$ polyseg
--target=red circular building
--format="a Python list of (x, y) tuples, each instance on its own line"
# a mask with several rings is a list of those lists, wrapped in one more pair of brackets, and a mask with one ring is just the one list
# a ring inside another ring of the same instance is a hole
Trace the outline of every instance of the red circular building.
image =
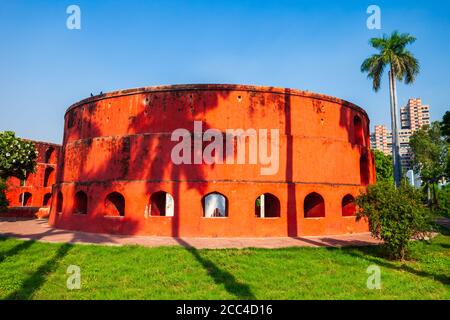
[(259, 237), (337, 234), (368, 231), (366, 221), (355, 222), (353, 200), (375, 177), (374, 163), (369, 144), (369, 120), (364, 110), (353, 104), (337, 98), (291, 89), (235, 85), (173, 85), (117, 91), (85, 99), (71, 106), (65, 114), (64, 137), (53, 195), (50, 222), (55, 227), (93, 232), (169, 236), (228, 237)]

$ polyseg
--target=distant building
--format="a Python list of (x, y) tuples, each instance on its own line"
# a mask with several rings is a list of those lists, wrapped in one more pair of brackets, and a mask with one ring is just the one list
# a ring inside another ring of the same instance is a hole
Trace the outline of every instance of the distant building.
[(420, 98), (412, 98), (408, 100), (408, 104), (400, 109), (401, 129), (409, 129), (413, 131), (413, 132), (419, 129), (424, 125), (430, 124), (430, 109), (429, 105), (422, 105), (422, 102)]
[[(401, 165), (405, 173), (406, 172), (412, 169), (412, 153), (409, 144), (409, 140), (412, 134), (424, 125), (430, 125), (430, 107), (427, 105), (422, 105), (422, 102), (420, 98), (410, 98), (406, 106), (400, 108), (401, 129), (399, 130), (400, 150)], [(383, 152), (384, 154), (388, 155), (392, 154), (392, 132), (384, 125), (375, 125), (375, 130), (371, 135), (371, 144), (372, 148)]]
[(375, 125), (375, 132), (371, 134), (371, 144), (372, 148), (381, 151), (386, 155), (391, 154), (392, 150), (388, 147), (388, 137), (389, 135), (391, 140), (389, 143), (393, 142), (392, 141), (392, 138), (390, 133), (385, 125)]

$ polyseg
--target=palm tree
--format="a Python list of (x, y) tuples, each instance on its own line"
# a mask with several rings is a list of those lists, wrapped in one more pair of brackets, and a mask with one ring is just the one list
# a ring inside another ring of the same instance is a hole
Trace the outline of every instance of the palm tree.
[(396, 79), (407, 84), (413, 83), (419, 72), (419, 64), (417, 59), (404, 47), (415, 42), (416, 38), (406, 33), (400, 34), (395, 30), (389, 37), (385, 33), (382, 38), (372, 38), (369, 42), (371, 46), (379, 51), (368, 58), (361, 64), (361, 72), (368, 72), (368, 78), (373, 79), (373, 89), (376, 93), (380, 89), (381, 79), (385, 68), (389, 65), (388, 77), (389, 75), (390, 92), (391, 120), (392, 132), (392, 147), (394, 171), (394, 178), (396, 186), (399, 186), (401, 178), (401, 166), (400, 162), (398, 125), (397, 118), (397, 106)]

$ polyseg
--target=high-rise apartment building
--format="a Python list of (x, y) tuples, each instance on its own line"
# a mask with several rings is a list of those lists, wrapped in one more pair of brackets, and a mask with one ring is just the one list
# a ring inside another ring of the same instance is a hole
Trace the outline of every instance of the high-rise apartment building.
[[(412, 153), (409, 144), (410, 136), (424, 125), (430, 124), (430, 107), (427, 105), (422, 105), (422, 102), (420, 98), (409, 99), (407, 105), (400, 108), (400, 112), (401, 128), (399, 132), (400, 151), (401, 165), (405, 172), (412, 168)], [(384, 154), (388, 155), (392, 154), (392, 132), (387, 129), (385, 125), (376, 125), (375, 130), (371, 135), (371, 144), (372, 148), (382, 151)]]
[[(388, 137), (390, 133), (386, 127), (385, 125), (375, 125), (375, 132), (371, 134), (371, 145), (373, 149), (376, 149), (381, 151), (386, 155), (391, 153), (391, 149), (389, 149), (388, 144)], [(389, 143), (392, 143), (392, 135), (391, 138), (391, 142)]]
[(413, 132), (420, 128), (424, 125), (430, 124), (430, 107), (427, 105), (422, 105), (422, 102), (420, 98), (410, 98), (406, 106), (400, 108), (401, 129), (411, 129)]

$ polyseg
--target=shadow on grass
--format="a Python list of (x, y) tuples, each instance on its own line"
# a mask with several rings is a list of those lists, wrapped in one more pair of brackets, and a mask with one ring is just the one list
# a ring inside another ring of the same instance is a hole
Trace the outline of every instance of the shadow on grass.
[[(0, 263), (1, 263), (9, 257), (17, 254), (24, 250), (28, 249), (30, 247), (38, 240), (46, 236), (47, 235), (53, 234), (56, 232), (52, 230), (48, 230), (44, 232), (36, 235), (35, 239), (29, 240), (25, 240), (7, 251), (3, 253), (2, 251), (0, 254)], [(8, 239), (9, 238), (14, 238), (17, 236), (14, 234), (8, 233), (4, 233), (0, 239), (0, 241), (4, 241)]]
[[(415, 269), (405, 263), (399, 264), (399, 262), (392, 261), (387, 258), (384, 250), (382, 245), (377, 246), (362, 246), (352, 247), (352, 246), (340, 248), (332, 247), (327, 247), (328, 250), (339, 250), (343, 253), (351, 256), (356, 258), (365, 260), (372, 264), (375, 264), (392, 270), (399, 271), (403, 271), (407, 272), (416, 276), (428, 278), (432, 280), (437, 281), (445, 285), (450, 285), (450, 277), (446, 274), (439, 274)], [(449, 245), (443, 244), (436, 244), (445, 247)]]
[[(59, 262), (67, 253), (73, 246), (72, 244), (67, 244), (67, 243), (60, 246), (54, 256), (44, 264), (42, 265), (31, 275), (22, 283), (21, 288), (10, 294), (5, 298), (6, 300), (17, 299), (28, 299), (32, 298), (33, 294), (45, 283), (45, 279), (48, 274), (53, 272), (58, 268)], [(27, 241), (26, 243), (28, 243), (33, 241)]]
[(201, 256), (199, 250), (193, 247), (185, 241), (177, 237), (177, 242), (187, 250), (203, 267), (207, 272), (209, 276), (213, 279), (216, 284), (220, 285), (224, 285), (226, 291), (239, 299), (256, 299), (249, 286), (245, 284), (238, 282), (234, 276), (230, 273), (221, 269), (211, 261)]
[[(1, 263), (9, 257), (19, 254), (22, 251), (27, 249), (31, 247), (35, 242), (34, 240), (29, 240), (31, 241), (24, 241), (19, 244), (15, 246), (9, 250), (3, 253), (2, 251), (0, 254), (0, 263)], [(0, 241), (3, 241), (8, 238), (0, 238)]]
[(439, 246), (446, 249), (450, 249), (450, 245), (448, 244), (438, 244)]

